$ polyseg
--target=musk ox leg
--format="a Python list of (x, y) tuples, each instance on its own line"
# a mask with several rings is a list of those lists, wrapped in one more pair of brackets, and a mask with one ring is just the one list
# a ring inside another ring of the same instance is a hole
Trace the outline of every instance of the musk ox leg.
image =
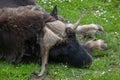
[(20, 50), (17, 55), (15, 63), (16, 64), (22, 61), (22, 57), (23, 57), (25, 51), (23, 50), (25, 49), (20, 49)]
[(38, 74), (38, 76), (42, 76), (44, 73), (48, 63), (48, 51), (45, 51), (44, 55), (43, 53), (42, 56), (42, 63), (41, 70)]

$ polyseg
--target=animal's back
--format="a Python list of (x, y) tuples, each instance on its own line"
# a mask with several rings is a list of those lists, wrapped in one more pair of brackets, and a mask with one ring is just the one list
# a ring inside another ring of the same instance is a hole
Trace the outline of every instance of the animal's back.
[(44, 16), (46, 16), (48, 15), (40, 14), (41, 13), (37, 11), (33, 11), (29, 9), (20, 7), (18, 8), (6, 8), (0, 9), (0, 15), (1, 13), (0, 18), (0, 29), (3, 31), (8, 31), (13, 33), (17, 35), (18, 33), (19, 35), (20, 36), (24, 38), (31, 36), (34, 34), (36, 34), (37, 30), (39, 30), (43, 27), (45, 22), (44, 20)]

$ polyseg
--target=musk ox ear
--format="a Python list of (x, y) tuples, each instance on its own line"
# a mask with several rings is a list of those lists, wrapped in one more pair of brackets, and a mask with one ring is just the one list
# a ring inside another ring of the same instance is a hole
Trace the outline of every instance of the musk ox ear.
[(57, 9), (57, 5), (55, 5), (51, 13), (49, 14), (52, 16), (56, 19), (58, 19)]

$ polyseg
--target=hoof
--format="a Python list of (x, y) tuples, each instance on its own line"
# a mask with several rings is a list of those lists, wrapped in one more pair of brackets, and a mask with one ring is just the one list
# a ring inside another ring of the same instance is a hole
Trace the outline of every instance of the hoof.
[(32, 73), (32, 74), (29, 79), (30, 80), (54, 80), (48, 75), (46, 75), (38, 76), (38, 73)]
[(44, 75), (39, 72), (35, 72), (31, 74), (34, 75), (37, 77), (42, 77)]

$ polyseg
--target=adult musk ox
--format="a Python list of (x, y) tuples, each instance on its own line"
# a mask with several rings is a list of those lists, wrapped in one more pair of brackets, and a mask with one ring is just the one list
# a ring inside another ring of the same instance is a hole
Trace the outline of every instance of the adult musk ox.
[(26, 41), (36, 36), (37, 34), (40, 38), (39, 34), (41, 35), (45, 33), (43, 33), (43, 29), (44, 27), (46, 22), (53, 21), (54, 21), (54, 18), (47, 14), (42, 13), (44, 12), (37, 11), (30, 9), (27, 7), (21, 7), (17, 8), (6, 8), (0, 9), (0, 15), (1, 13), (0, 18), (0, 58), (9, 62), (17, 63), (17, 62), (21, 61), (21, 59), (24, 54), (25, 48), (26, 46), (24, 45)]
[[(92, 62), (92, 58), (84, 48), (79, 44), (77, 40), (73, 29), (74, 29), (78, 26), (79, 22), (79, 21), (72, 26), (70, 27), (72, 28), (67, 27), (65, 23), (62, 22), (57, 20), (57, 21), (51, 16), (49, 14), (45, 14), (42, 12), (35, 10), (31, 8), (25, 7), (21, 7), (17, 8), (6, 8), (0, 9), (0, 50), (0, 58), (9, 62), (14, 62), (16, 63), (20, 61), (24, 55), (26, 50), (26, 47), (29, 47), (27, 43), (28, 40), (31, 43), (33, 42), (34, 43), (29, 45), (32, 47), (34, 47), (34, 45), (40, 46), (39, 49), (34, 48), (39, 51), (41, 52), (39, 54), (38, 52), (38, 57), (42, 59), (42, 67), (41, 72), (38, 73), (38, 76), (42, 76), (45, 70), (48, 60), (49, 51), (51, 48), (51, 52), (52, 50), (54, 51), (49, 54), (54, 55), (61, 55), (61, 54), (63, 50), (64, 55), (63, 56), (66, 54), (70, 56), (68, 57), (70, 61), (70, 62), (73, 66), (80, 67), (88, 67), (90, 66)], [(33, 49), (33, 50), (35, 49), (31, 48), (29, 49)], [(58, 51), (60, 50), (61, 52)], [(34, 54), (36, 54), (35, 52)]]

